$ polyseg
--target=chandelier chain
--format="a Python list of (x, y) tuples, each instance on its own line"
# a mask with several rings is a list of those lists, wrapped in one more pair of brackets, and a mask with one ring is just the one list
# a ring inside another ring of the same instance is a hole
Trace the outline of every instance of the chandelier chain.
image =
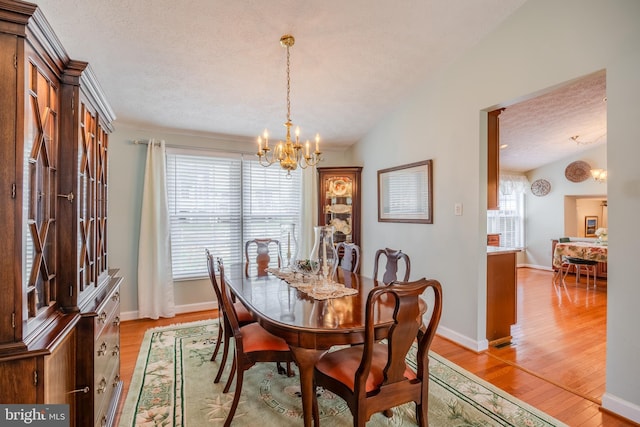
[(286, 47), (287, 53), (287, 122), (291, 121), (290, 113), (291, 109), (290, 102), (290, 50), (289, 46)]

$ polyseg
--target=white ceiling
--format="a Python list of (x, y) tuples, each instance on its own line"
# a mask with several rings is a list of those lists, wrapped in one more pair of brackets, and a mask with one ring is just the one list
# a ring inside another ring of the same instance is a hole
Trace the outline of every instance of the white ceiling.
[[(286, 52), (278, 41), (283, 34), (292, 33), (297, 41), (291, 49), (291, 120), (301, 128), (301, 138), (311, 138), (319, 132), (324, 144), (337, 147), (351, 144), (368, 132), (380, 118), (391, 111), (419, 84), (444, 69), (491, 31), (526, 1), (524, 0), (405, 0), (398, 2), (375, 0), (334, 0), (312, 1), (288, 0), (108, 0), (39, 0), (39, 5), (72, 59), (89, 61), (117, 116), (116, 122), (147, 128), (162, 128), (170, 131), (254, 138), (268, 127), (274, 139), (284, 137), (282, 126), (286, 118)], [(513, 107), (501, 114), (501, 132), (510, 142), (510, 150), (533, 141), (538, 154), (549, 153), (544, 144), (558, 145), (573, 134), (593, 138), (592, 118), (582, 119), (577, 108), (573, 108), (575, 125), (565, 130), (561, 124), (552, 135), (548, 118), (537, 120)], [(510, 133), (507, 129), (510, 117), (528, 118), (526, 129)], [(513, 170), (526, 170), (536, 164), (522, 165), (509, 157), (501, 163)], [(547, 114), (547, 109), (534, 104), (536, 115)], [(531, 129), (541, 128), (549, 132), (542, 137)]]

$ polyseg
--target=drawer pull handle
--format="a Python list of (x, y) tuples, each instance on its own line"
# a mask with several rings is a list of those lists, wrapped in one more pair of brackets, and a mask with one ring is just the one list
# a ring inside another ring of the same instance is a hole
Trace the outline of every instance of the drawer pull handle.
[(58, 194), (57, 196), (62, 198), (66, 198), (70, 203), (72, 203), (75, 197), (73, 193), (74, 192), (71, 192), (67, 194)]
[(103, 311), (99, 316), (98, 319), (99, 322), (104, 324), (106, 321), (107, 317), (107, 313)]
[(118, 292), (114, 293), (114, 294), (111, 299), (115, 302), (119, 301), (119, 292)]
[(97, 389), (98, 394), (101, 394), (105, 392), (107, 386), (107, 382), (105, 378), (103, 377), (101, 380), (99, 385)]
[(118, 315), (113, 322), (113, 326), (117, 327), (118, 326), (120, 325), (120, 319)]
[(107, 419), (105, 415), (103, 415), (101, 419), (101, 427), (106, 427), (107, 423)]
[(90, 389), (88, 386), (83, 387), (85, 388), (81, 388), (79, 389), (73, 390), (67, 393), (67, 394), (82, 393), (89, 393)]
[(100, 347), (97, 352), (98, 356), (102, 356), (105, 355), (107, 349), (107, 345), (106, 342), (102, 342), (102, 343), (100, 346)]
[(119, 353), (119, 345), (116, 345), (113, 349), (112, 351), (112, 355), (115, 356), (117, 356)]
[(117, 374), (114, 378), (112, 387), (116, 387), (120, 381), (120, 376), (118, 375)]

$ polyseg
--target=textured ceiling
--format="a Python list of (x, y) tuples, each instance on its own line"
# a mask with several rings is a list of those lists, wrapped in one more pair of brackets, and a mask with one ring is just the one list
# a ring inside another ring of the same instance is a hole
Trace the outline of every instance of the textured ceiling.
[(606, 74), (602, 71), (568, 83), (530, 99), (507, 107), (499, 116), (500, 130), (500, 143), (508, 146), (500, 151), (500, 163), (501, 169), (524, 172), (556, 160), (577, 155), (582, 151), (591, 149), (607, 142), (606, 125)]
[[(286, 0), (108, 0), (36, 0), (71, 58), (89, 61), (117, 116), (116, 125), (124, 123), (145, 128), (157, 127), (176, 132), (253, 138), (269, 127), (273, 138), (283, 138), (286, 109), (286, 50), (279, 45), (280, 36), (290, 32), (297, 40), (291, 50), (291, 120), (301, 128), (301, 138), (311, 138), (318, 132), (327, 146), (344, 146), (355, 142), (371, 129), (381, 117), (393, 110), (419, 84), (445, 68), (490, 32), (526, 0), (405, 0), (401, 2), (374, 0), (334, 0), (312, 1)], [(586, 135), (585, 130), (577, 125), (564, 133)], [(560, 141), (549, 136), (538, 138), (536, 147), (542, 147), (543, 141)], [(505, 127), (511, 113), (509, 109), (503, 113)], [(526, 139), (517, 137), (518, 143), (525, 146)], [(515, 135), (510, 147), (517, 145)], [(540, 120), (548, 128), (548, 119)]]

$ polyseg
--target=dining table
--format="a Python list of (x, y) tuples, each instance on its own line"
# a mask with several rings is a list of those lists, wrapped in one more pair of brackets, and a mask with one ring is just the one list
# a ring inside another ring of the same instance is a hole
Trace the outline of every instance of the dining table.
[[(359, 344), (364, 342), (366, 301), (369, 291), (379, 285), (377, 281), (338, 267), (334, 278), (336, 282), (356, 291), (351, 295), (319, 300), (314, 298), (271, 273), (265, 276), (246, 275), (242, 265), (225, 265), (225, 281), (236, 298), (244, 304), (259, 324), (269, 332), (286, 340), (291, 350), (299, 371), (304, 423), (305, 427), (319, 424), (317, 412), (313, 410), (314, 378), (314, 368), (319, 358), (334, 346)], [(375, 307), (375, 328), (376, 339), (384, 339), (392, 322), (393, 300), (383, 301)], [(421, 299), (422, 312), (426, 311), (426, 303)]]
[(562, 257), (570, 257), (601, 262), (607, 262), (608, 250), (608, 246), (602, 243), (586, 241), (571, 241), (567, 242), (558, 242), (555, 246), (553, 257), (553, 267), (557, 270), (562, 268)]

